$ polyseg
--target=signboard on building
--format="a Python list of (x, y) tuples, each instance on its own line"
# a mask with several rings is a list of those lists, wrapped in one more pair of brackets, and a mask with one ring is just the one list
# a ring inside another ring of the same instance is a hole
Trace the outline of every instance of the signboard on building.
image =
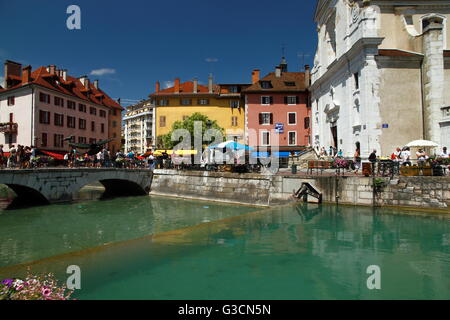
[(284, 132), (284, 124), (282, 123), (276, 123), (275, 126), (275, 130), (277, 134), (283, 134)]

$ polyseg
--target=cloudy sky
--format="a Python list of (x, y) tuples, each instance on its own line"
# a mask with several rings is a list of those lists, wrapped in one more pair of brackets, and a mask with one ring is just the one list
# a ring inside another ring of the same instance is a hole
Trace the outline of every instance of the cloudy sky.
[[(154, 84), (158, 79), (163, 87), (170, 85), (175, 77), (180, 77), (183, 82), (197, 77), (200, 82), (207, 83), (208, 73), (213, 73), (216, 82), (227, 83), (248, 83), (251, 78), (251, 70), (258, 68), (264, 73), (269, 72), (280, 62), (283, 46), (291, 71), (299, 71), (303, 62), (312, 64), (316, 44), (315, 25), (312, 19), (316, 0), (240, 0), (216, 1), (212, 0), (170, 1), (139, 0), (117, 1), (16, 0), (12, 1), (0, 0), (0, 27), (2, 31), (2, 40), (0, 44), (0, 61), (7, 59), (31, 65), (35, 68), (44, 65), (55, 64), (59, 67), (67, 69), (72, 76), (88, 75), (92, 80), (99, 79), (103, 89), (114, 98), (130, 101), (146, 98), (154, 89)], [(66, 24), (68, 16), (67, 7), (74, 4), (81, 8), (81, 30), (69, 30)], [(0, 70), (0, 78), (4, 75)]]

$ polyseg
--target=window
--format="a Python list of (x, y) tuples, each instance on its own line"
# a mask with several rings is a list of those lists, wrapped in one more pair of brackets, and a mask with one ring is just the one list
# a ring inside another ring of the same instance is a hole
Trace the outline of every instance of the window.
[(113, 128), (117, 127), (117, 121), (113, 120), (115, 121), (112, 121), (112, 126)]
[(93, 131), (94, 133), (95, 129), (95, 122), (93, 121), (91, 121), (91, 131)]
[(59, 147), (57, 148), (63, 147), (63, 142), (64, 136), (60, 134), (54, 134), (54, 147)]
[(99, 111), (99, 116), (105, 118), (106, 118), (106, 111), (102, 110)]
[(309, 129), (310, 125), (310, 119), (309, 117), (305, 117), (304, 120), (304, 127), (305, 129)]
[(85, 119), (81, 119), (80, 117), (79, 122), (79, 129), (81, 129), (85, 130), (86, 128), (86, 121)]
[(230, 103), (231, 108), (239, 108), (239, 100), (231, 100)]
[(359, 90), (359, 73), (354, 73), (354, 80), (355, 90)]
[(293, 87), (297, 85), (296, 84), (295, 82), (285, 82), (285, 85), (289, 87)]
[(76, 118), (71, 116), (67, 116), (67, 127), (70, 128), (75, 128), (76, 126)]
[(158, 103), (159, 105), (160, 106), (168, 106), (169, 104), (169, 100), (165, 99), (161, 100), (160, 99)]
[(42, 124), (50, 124), (50, 112), (40, 110), (39, 113), (39, 122)]
[(97, 113), (97, 109), (93, 107), (90, 107), (90, 114), (92, 115), (96, 115)]
[(292, 131), (288, 132), (288, 141), (289, 145), (296, 145), (296, 136), (297, 132), (295, 131)]
[(85, 144), (87, 141), (86, 137), (78, 137), (78, 143), (80, 143)]
[(231, 86), (228, 88), (229, 92), (230, 93), (239, 93), (238, 87), (236, 86)]
[(261, 134), (261, 144), (262, 146), (266, 146), (270, 145), (270, 132), (268, 131), (262, 131)]
[(261, 87), (264, 89), (268, 89), (272, 88), (271, 83), (270, 81), (261, 81)]
[(79, 106), (79, 111), (82, 112), (86, 113), (87, 108), (86, 110), (86, 105), (80, 103)]
[(104, 133), (104, 130), (105, 126), (103, 122), (101, 125), (101, 133)]
[(166, 125), (166, 117), (164, 116), (160, 116), (160, 127), (165, 127)]
[(46, 94), (41, 92), (39, 96), (39, 101), (45, 103), (49, 104), (50, 102), (50, 95)]
[(7, 98), (7, 104), (8, 106), (12, 106), (15, 105), (15, 97), (13, 96), (11, 96)]
[(185, 106), (188, 105), (192, 105), (192, 100), (190, 99), (181, 99), (180, 102), (180, 104)]
[(93, 144), (96, 143), (96, 139), (94, 138), (90, 138), (89, 140), (89, 144)]
[(209, 105), (209, 99), (199, 99), (198, 102), (199, 105)]
[(273, 117), (272, 113), (260, 113), (259, 116), (259, 124), (262, 125), (268, 125), (273, 124)]
[(288, 124), (291, 125), (296, 125), (297, 123), (296, 118), (296, 114), (295, 112), (291, 112), (289, 113), (288, 114)]
[(296, 105), (298, 104), (298, 100), (299, 100), (297, 96), (288, 96), (286, 97), (285, 98), (285, 104), (290, 105)]
[(273, 103), (273, 98), (269, 96), (262, 96), (261, 99), (261, 105), (269, 105)]
[(75, 110), (76, 108), (76, 103), (74, 101), (68, 100), (67, 101), (67, 108), (70, 109)]
[(42, 133), (41, 138), (41, 146), (43, 147), (47, 147), (47, 133)]
[(238, 126), (238, 117), (236, 116), (232, 116), (231, 121), (232, 119), (231, 124), (231, 126), (236, 127)]
[(59, 114), (55, 113), (54, 116), (54, 125), (57, 126), (64, 126), (64, 116), (63, 114)]
[(55, 96), (54, 99), (54, 104), (57, 106), (64, 107), (64, 99)]
[(115, 108), (113, 111), (113, 115), (116, 116), (117, 115), (117, 111)]

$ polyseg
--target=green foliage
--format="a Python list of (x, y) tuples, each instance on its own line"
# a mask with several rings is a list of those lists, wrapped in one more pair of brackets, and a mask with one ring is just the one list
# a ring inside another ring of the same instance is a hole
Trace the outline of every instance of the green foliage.
[(382, 178), (375, 178), (373, 182), (373, 186), (375, 191), (377, 192), (382, 191), (382, 190), (386, 185), (386, 181)]
[(158, 147), (165, 149), (173, 149), (181, 141), (172, 141), (172, 134), (175, 130), (180, 129), (185, 129), (190, 132), (191, 138), (191, 142), (193, 145), (194, 139), (194, 122), (198, 121), (202, 122), (202, 135), (209, 129), (215, 129), (219, 131), (224, 135), (225, 130), (218, 125), (216, 121), (210, 120), (207, 116), (200, 113), (194, 113), (183, 121), (176, 121), (173, 125), (171, 130), (168, 134), (164, 135), (158, 137)]

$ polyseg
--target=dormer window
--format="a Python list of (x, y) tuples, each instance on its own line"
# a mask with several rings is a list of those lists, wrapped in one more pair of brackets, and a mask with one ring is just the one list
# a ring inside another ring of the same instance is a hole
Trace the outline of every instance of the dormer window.
[(272, 88), (271, 83), (270, 81), (261, 81), (261, 87), (264, 89), (268, 89)]

